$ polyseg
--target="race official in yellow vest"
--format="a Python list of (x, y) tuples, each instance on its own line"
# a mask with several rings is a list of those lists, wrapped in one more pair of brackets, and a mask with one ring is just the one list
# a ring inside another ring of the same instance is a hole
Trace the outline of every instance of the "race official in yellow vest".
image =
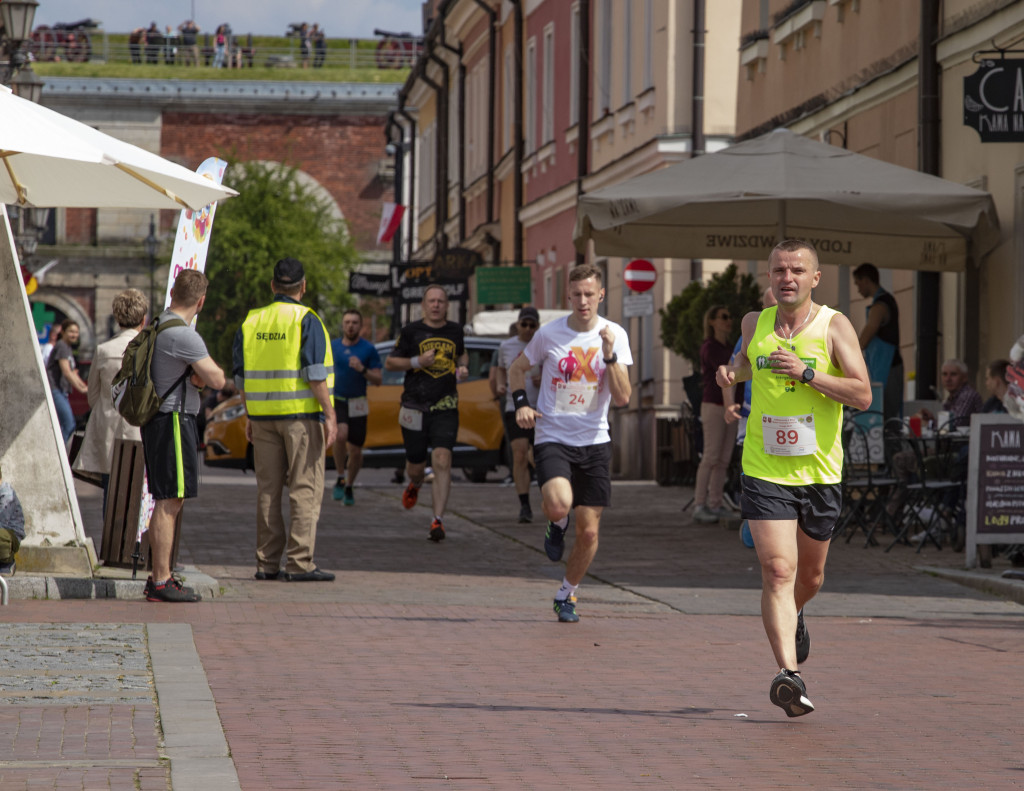
[[(275, 296), (272, 303), (251, 311), (234, 338), (233, 369), (236, 384), (242, 393), (247, 413), (246, 435), (253, 446), (257, 488), (256, 580), (275, 580), (282, 576), (287, 581), (333, 581), (335, 576), (318, 568), (314, 561), (316, 530), (323, 496), (325, 448), (332, 446), (338, 433), (333, 400), (334, 377), (330, 338), (318, 315), (300, 302), (307, 288), (302, 262), (288, 257), (275, 264), (271, 288)], [(283, 487), (289, 490), (290, 524), (286, 530), (281, 507)]]
[(798, 667), (809, 655), (810, 639), (803, 617), (803, 606), (821, 589), (829, 543), (841, 508), (842, 430), (843, 405), (868, 410), (872, 399), (868, 373), (855, 329), (845, 316), (825, 306), (813, 303), (812, 292), (822, 278), (814, 247), (799, 240), (786, 240), (777, 245), (769, 257), (769, 282), (778, 307), (746, 314), (742, 323), (743, 344), (732, 365), (720, 366), (716, 382), (724, 388), (752, 379), (751, 411), (744, 443), (742, 514), (749, 523), (762, 571), (762, 621), (779, 669), (770, 686), (770, 700), (792, 718), (814, 711)]

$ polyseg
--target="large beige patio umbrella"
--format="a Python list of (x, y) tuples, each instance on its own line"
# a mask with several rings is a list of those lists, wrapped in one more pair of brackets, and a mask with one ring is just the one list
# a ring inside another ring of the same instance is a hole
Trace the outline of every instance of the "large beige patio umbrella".
[(813, 242), (823, 263), (856, 265), (868, 260), (880, 267), (940, 271), (963, 271), (969, 256), (976, 262), (1000, 242), (998, 221), (992, 198), (988, 193), (811, 140), (784, 129), (580, 196), (574, 242), (581, 252), (592, 239), (599, 255), (765, 260), (778, 239), (794, 237)]
[(48, 207), (128, 207), (154, 209), (199, 209), (211, 203), (237, 194), (234, 190), (224, 187), (158, 155), (119, 140), (61, 114), (14, 95), (7, 87), (0, 86), (0, 203)]
[[(28, 300), (21, 276), (6, 208), (0, 205), (0, 334), (5, 348), (4, 376), (0, 378), (0, 459), (4, 479), (13, 483), (27, 516), (27, 536), (18, 555), (18, 570), (68, 576), (91, 576), (94, 558), (89, 555), (73, 481), (46, 379)], [(50, 207), (118, 207), (148, 209), (199, 209), (237, 193), (170, 161), (18, 97), (0, 85), (0, 204)], [(96, 307), (97, 313), (107, 310), (107, 305)]]

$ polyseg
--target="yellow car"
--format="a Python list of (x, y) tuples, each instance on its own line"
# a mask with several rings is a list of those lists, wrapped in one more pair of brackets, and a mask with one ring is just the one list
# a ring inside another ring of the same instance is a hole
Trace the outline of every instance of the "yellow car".
[[(489, 471), (506, 462), (506, 445), (500, 404), (492, 396), (488, 380), (492, 358), (502, 340), (494, 337), (466, 336), (465, 344), (469, 359), (469, 376), (458, 384), (460, 423), (456, 446), (453, 450), (453, 468), (460, 468), (469, 480), (482, 483)], [(405, 458), (398, 416), (405, 372), (384, 371), (382, 386), (368, 386), (369, 416), (363, 462), (365, 468), (404, 468)], [(240, 396), (234, 396), (216, 407), (207, 422), (204, 437), (206, 466), (253, 469), (253, 451), (244, 434), (245, 414)], [(394, 349), (394, 340), (375, 344), (382, 360)], [(333, 458), (328, 448), (326, 465), (333, 469)]]

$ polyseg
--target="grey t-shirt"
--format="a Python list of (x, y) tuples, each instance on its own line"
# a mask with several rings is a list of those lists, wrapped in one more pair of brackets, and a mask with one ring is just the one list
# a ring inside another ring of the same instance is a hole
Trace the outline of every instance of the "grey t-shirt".
[[(152, 374), (154, 385), (159, 395), (163, 395), (183, 373), (187, 366), (209, 356), (205, 343), (199, 334), (189, 326), (176, 326), (167, 329), (159, 334), (153, 359)], [(160, 412), (182, 411), (194, 415), (198, 414), (201, 403), (199, 390), (186, 379), (184, 385), (180, 385), (168, 394), (161, 406)], [(180, 317), (168, 309), (159, 317), (161, 322)], [(180, 409), (183, 388), (186, 394), (184, 409)]]

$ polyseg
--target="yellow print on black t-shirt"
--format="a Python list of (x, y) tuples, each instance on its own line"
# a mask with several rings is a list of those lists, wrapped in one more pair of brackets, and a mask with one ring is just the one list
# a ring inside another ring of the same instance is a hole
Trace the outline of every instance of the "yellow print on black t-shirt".
[(434, 362), (428, 367), (420, 369), (436, 379), (446, 375), (454, 375), (456, 366), (455, 356), (456, 352), (456, 344), (451, 340), (441, 337), (432, 337), (419, 342), (419, 352), (420, 356), (433, 349), (435, 353)]

